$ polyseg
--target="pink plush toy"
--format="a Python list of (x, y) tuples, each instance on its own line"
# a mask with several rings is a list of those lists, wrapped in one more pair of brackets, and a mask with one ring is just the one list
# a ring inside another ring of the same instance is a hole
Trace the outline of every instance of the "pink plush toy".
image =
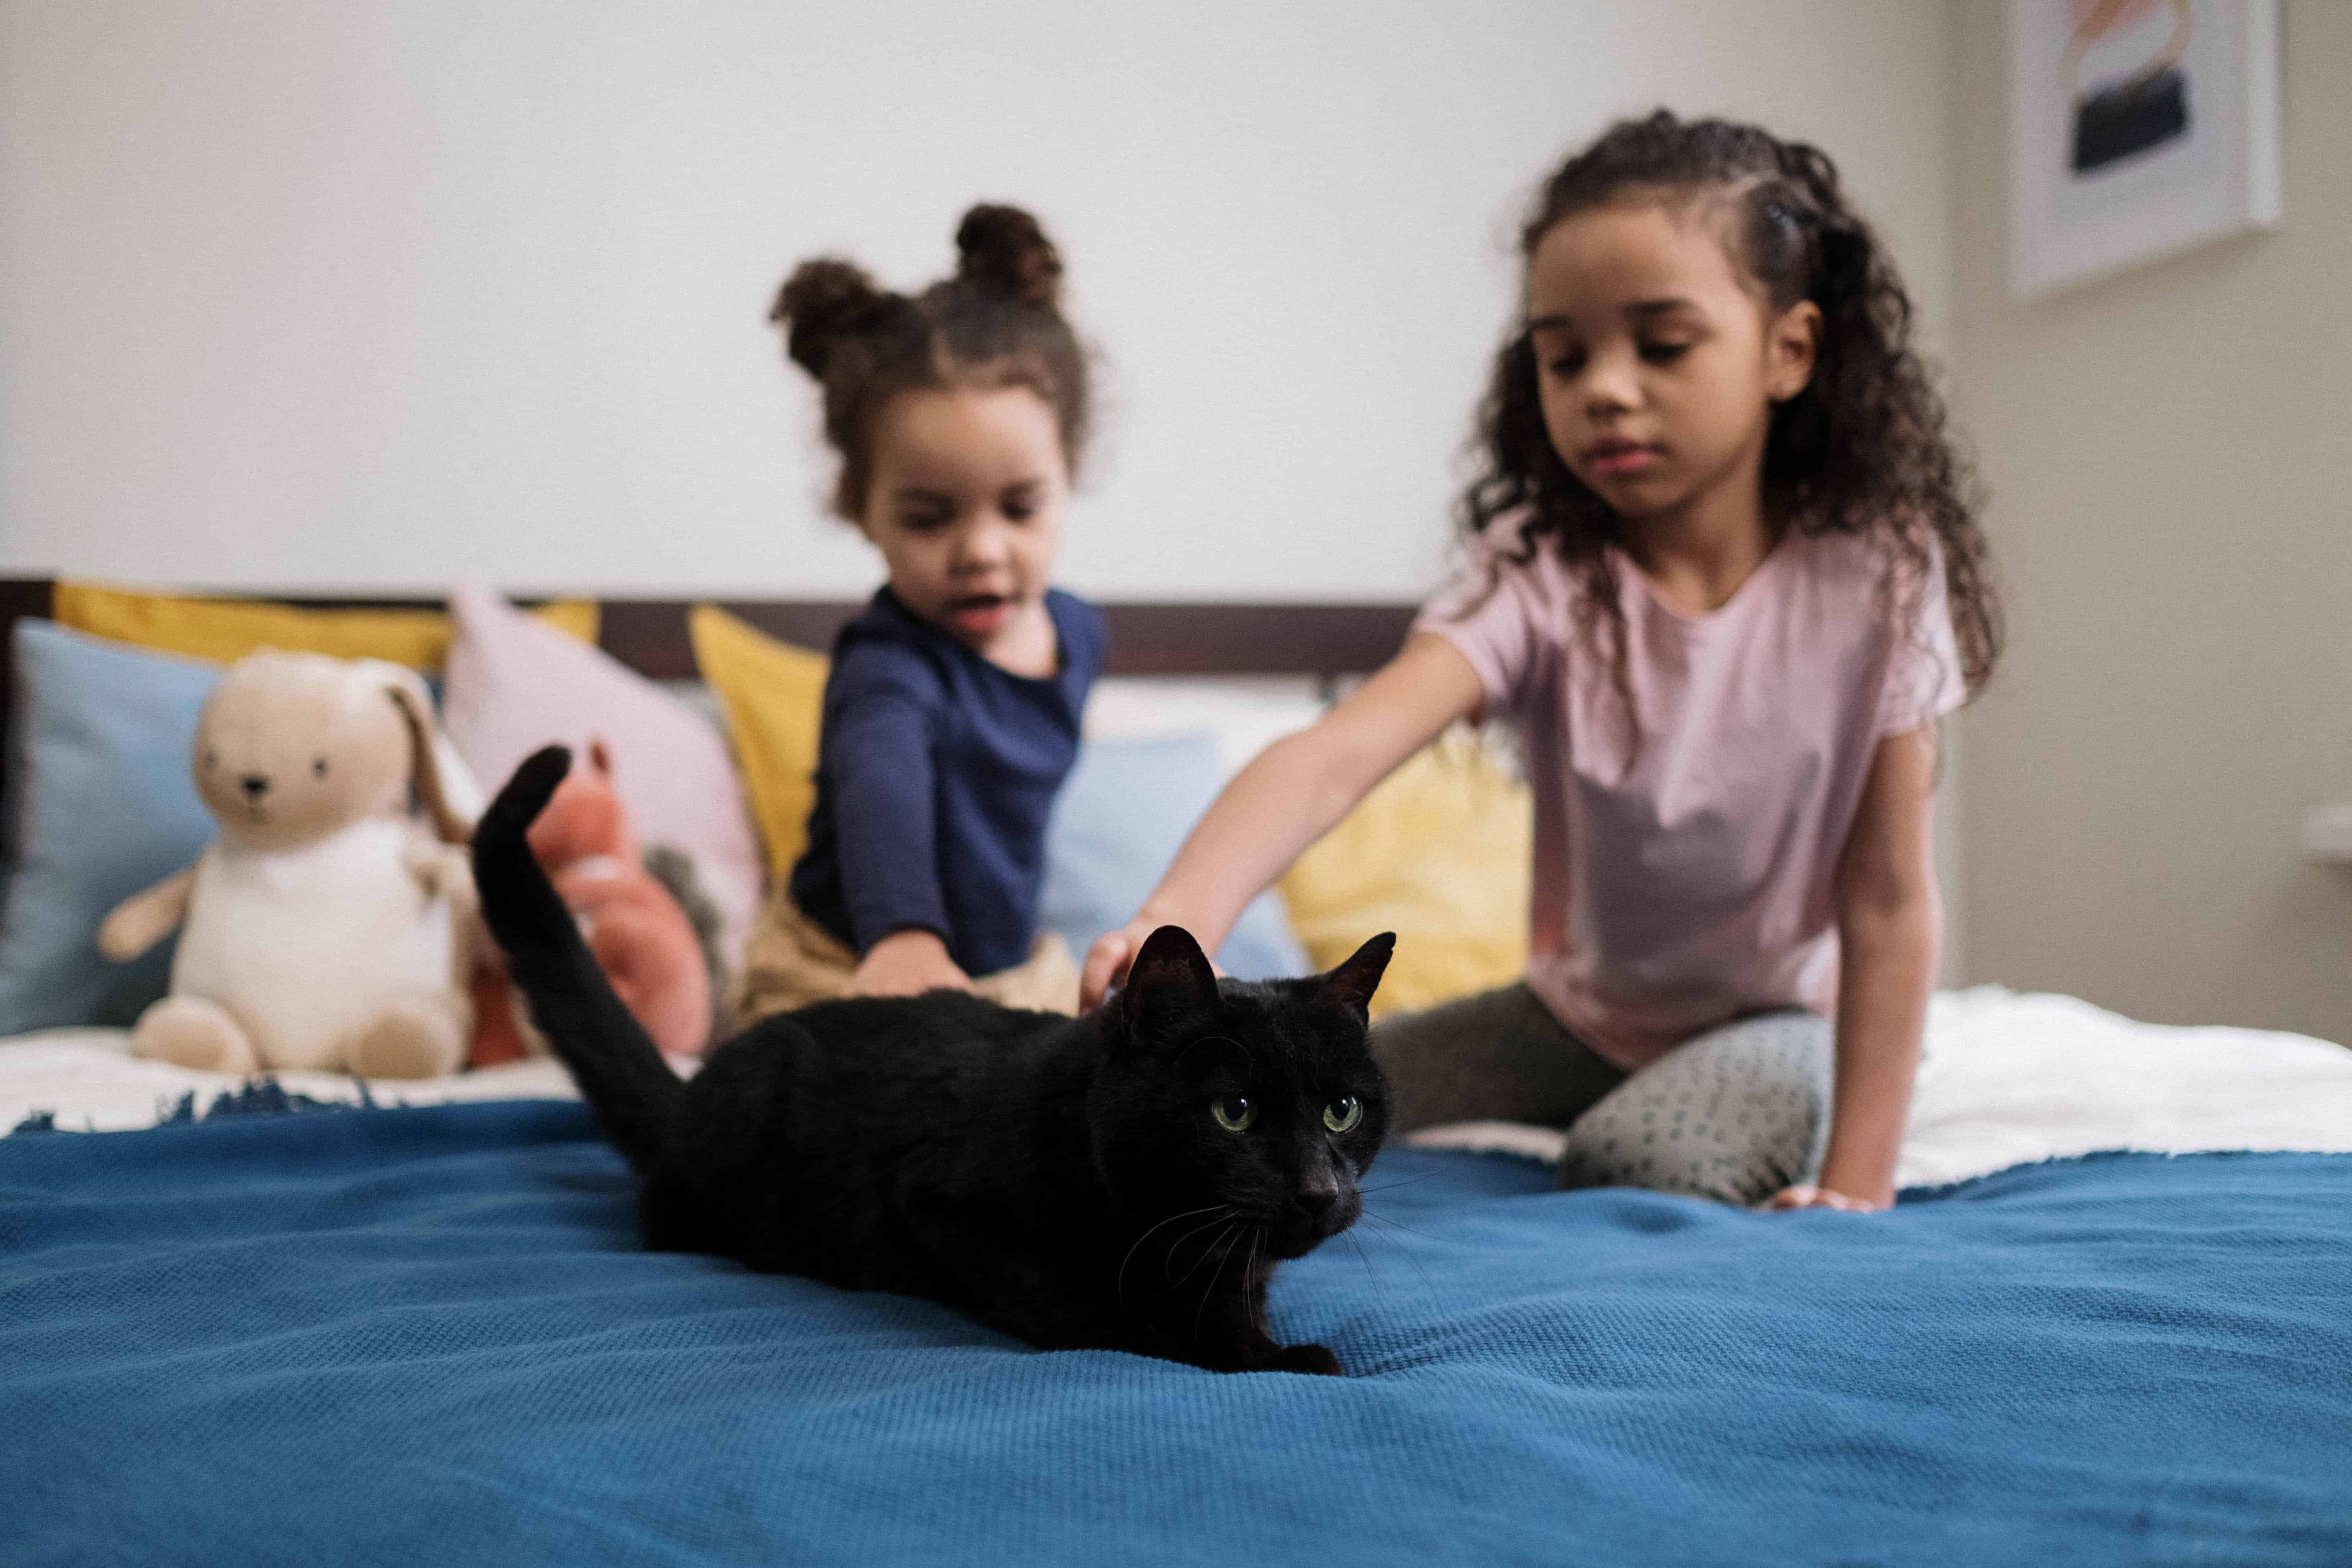
[[(617, 994), (659, 1048), (672, 1055), (697, 1055), (708, 1042), (712, 1025), (712, 986), (701, 944), (679, 901), (646, 868), (625, 807), (612, 785), (610, 755), (601, 740), (589, 742), (585, 767), (576, 764), (528, 833), (532, 850), (582, 928), (586, 942)], [(477, 1067), (522, 1056), (530, 1047), (519, 1000), (509, 998), (502, 960), (491, 973), (477, 974), (474, 996), (487, 1015), (470, 1058)]]

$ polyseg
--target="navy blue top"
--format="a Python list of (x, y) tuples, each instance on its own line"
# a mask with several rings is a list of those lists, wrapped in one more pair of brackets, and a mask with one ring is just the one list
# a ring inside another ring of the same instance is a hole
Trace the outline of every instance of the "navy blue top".
[(1045, 596), (1059, 647), (1060, 671), (1037, 679), (1007, 672), (913, 614), (885, 586), (836, 637), (824, 699), (816, 791), (805, 851), (790, 875), (790, 894), (801, 911), (860, 953), (896, 930), (924, 929), (937, 933), (964, 973), (979, 977), (1026, 960), (1034, 939), (1047, 816), (1076, 754), (1082, 709), (1105, 660), (1108, 632), (1096, 607), (1057, 589)]

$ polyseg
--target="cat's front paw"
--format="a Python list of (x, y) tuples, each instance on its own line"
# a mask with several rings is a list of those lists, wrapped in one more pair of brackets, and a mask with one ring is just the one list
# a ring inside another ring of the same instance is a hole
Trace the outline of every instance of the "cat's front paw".
[(1343, 1374), (1340, 1363), (1333, 1352), (1321, 1344), (1307, 1342), (1279, 1347), (1257, 1366), (1256, 1370), (1336, 1376)]

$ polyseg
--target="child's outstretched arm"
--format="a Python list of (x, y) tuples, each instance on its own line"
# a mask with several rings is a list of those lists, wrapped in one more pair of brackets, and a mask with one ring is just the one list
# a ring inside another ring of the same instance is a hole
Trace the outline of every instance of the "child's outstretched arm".
[(1825, 1161), (1818, 1188), (1790, 1188), (1774, 1199), (1774, 1206), (1880, 1207), (1893, 1203), (1895, 1172), (1915, 1081), (1927, 1002), (1934, 984), (1941, 931), (1941, 912), (1932, 858), (1931, 832), (1936, 742), (1932, 728), (1880, 741), (1839, 866), (1836, 892), (1842, 957), (1835, 1038), (1834, 1107)]
[(1098, 938), (1087, 954), (1082, 979), (1083, 1005), (1090, 1009), (1119, 980), (1147, 935), (1162, 924), (1182, 925), (1208, 952), (1215, 952), (1245, 906), (1392, 770), (1454, 721), (1477, 712), (1484, 700), (1483, 682), (1468, 660), (1443, 636), (1418, 632), (1392, 660), (1311, 728), (1273, 743), (1228, 784), (1192, 831), (1160, 884), (1127, 927)]
[(849, 995), (906, 995), (937, 988), (970, 990), (971, 980), (953, 961), (943, 935), (950, 928), (936, 853), (935, 783), (930, 742), (931, 714), (940, 696), (919, 666), (889, 655), (852, 652), (836, 673), (844, 688), (838, 716), (823, 742), (835, 785), (835, 822), (841, 868), (854, 939), (862, 954), (845, 991)]

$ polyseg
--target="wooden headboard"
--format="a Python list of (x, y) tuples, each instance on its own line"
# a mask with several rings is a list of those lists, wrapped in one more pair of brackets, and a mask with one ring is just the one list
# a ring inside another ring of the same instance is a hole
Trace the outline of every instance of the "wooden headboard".
[[(1371, 671), (1397, 651), (1414, 615), (1414, 605), (1399, 604), (1276, 604), (1111, 602), (1101, 605), (1112, 639), (1108, 674), (1156, 676), (1307, 676), (1328, 679)], [(698, 673), (687, 631), (688, 599), (608, 599), (602, 601), (599, 646), (619, 661), (653, 679), (690, 679)], [(840, 625), (863, 607), (862, 601), (721, 600), (722, 608), (782, 640), (826, 652)], [(0, 737), (4, 737), (14, 692), (13, 627), (18, 617), (51, 615), (54, 580), (0, 578)], [(313, 608), (440, 608), (438, 600), (247, 594), (239, 596)]]

